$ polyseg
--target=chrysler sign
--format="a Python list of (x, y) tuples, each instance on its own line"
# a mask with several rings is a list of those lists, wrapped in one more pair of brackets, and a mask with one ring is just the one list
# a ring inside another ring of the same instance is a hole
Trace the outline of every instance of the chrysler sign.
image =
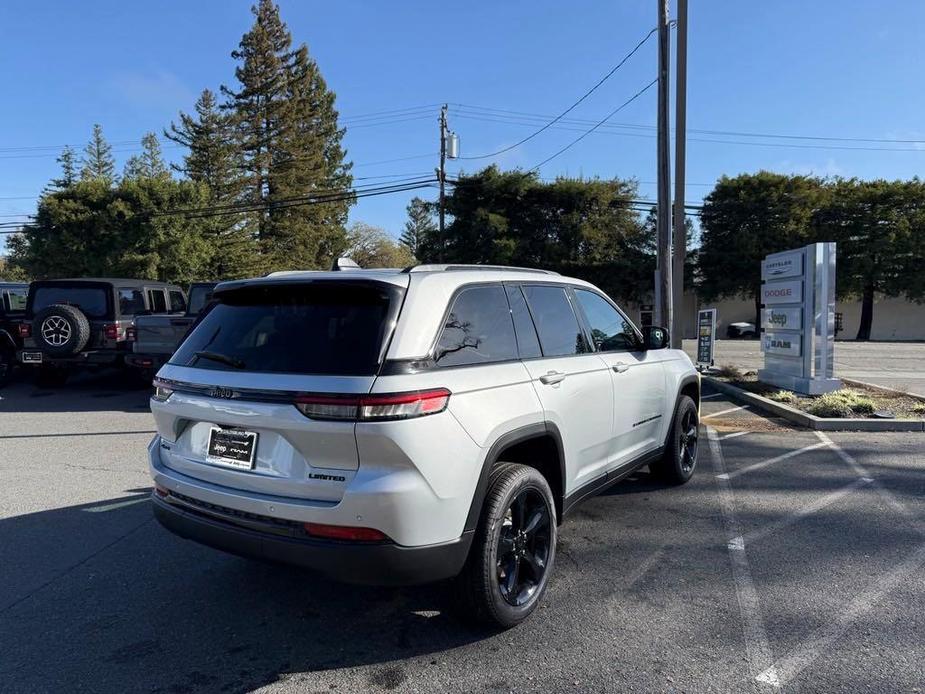
[(784, 279), (803, 275), (803, 270), (804, 250), (773, 254), (769, 256), (762, 262), (761, 275), (762, 280)]

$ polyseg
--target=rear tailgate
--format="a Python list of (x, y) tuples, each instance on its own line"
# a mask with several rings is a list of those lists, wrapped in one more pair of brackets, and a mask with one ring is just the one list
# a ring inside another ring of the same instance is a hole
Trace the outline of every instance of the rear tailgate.
[(336, 396), (367, 394), (372, 387), (402, 296), (402, 288), (378, 283), (329, 282), (250, 287), (216, 295), (218, 301), (157, 376), (173, 391), (163, 402), (152, 398), (151, 406), (162, 441), (160, 459), (167, 466), (183, 474), (231, 488), (279, 496), (338, 502), (359, 466), (354, 422), (307, 418), (294, 404), (300, 395), (325, 394)]
[(134, 352), (141, 354), (172, 354), (192, 323), (194, 318), (178, 314), (173, 315), (143, 315), (135, 318), (135, 335)]

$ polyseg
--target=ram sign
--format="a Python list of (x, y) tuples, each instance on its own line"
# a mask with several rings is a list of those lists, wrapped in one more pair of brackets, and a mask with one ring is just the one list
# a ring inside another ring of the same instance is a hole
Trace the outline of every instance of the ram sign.
[(762, 334), (761, 345), (765, 363), (757, 375), (764, 382), (806, 394), (819, 394), (840, 388), (841, 384), (834, 376), (835, 243), (816, 243), (800, 249), (768, 255), (761, 265), (762, 282), (760, 295), (762, 304), (761, 323)]

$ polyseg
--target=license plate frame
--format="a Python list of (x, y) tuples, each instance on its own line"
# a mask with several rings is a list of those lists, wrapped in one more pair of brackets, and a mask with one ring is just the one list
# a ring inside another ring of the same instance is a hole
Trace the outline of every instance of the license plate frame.
[(27, 351), (23, 351), (21, 354), (21, 362), (24, 364), (43, 364), (43, 352)]
[(206, 460), (211, 464), (241, 470), (250, 470), (254, 469), (259, 434), (233, 427), (212, 426), (210, 431), (207, 443)]

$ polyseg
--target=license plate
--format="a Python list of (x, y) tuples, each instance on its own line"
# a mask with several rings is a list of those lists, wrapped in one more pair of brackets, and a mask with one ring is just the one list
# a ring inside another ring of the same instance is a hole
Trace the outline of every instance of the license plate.
[(226, 429), (218, 427), (213, 427), (210, 432), (207, 454), (208, 462), (240, 469), (252, 469), (254, 463), (258, 434), (236, 429)]
[(22, 363), (43, 363), (43, 352), (21, 352), (21, 359)]

